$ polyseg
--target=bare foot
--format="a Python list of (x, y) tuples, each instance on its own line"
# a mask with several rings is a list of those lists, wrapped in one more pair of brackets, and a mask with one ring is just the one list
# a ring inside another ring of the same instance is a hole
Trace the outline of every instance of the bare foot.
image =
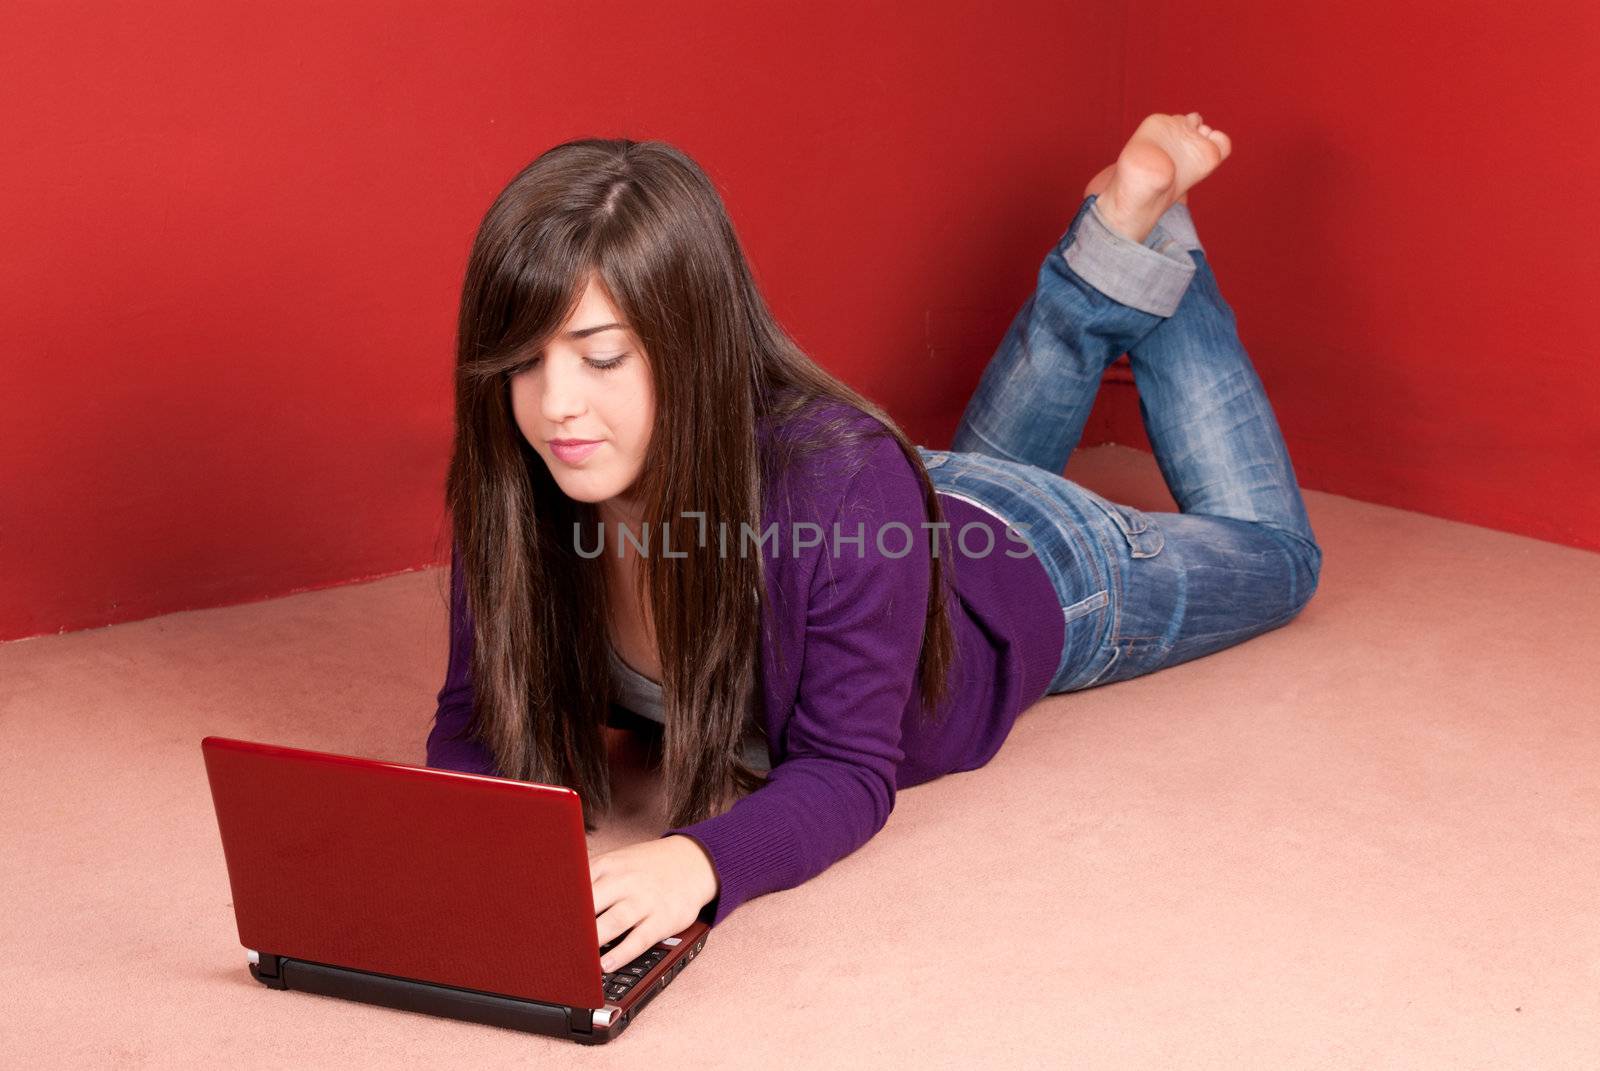
[(1099, 211), (1113, 229), (1135, 241), (1144, 241), (1165, 209), (1178, 202), (1187, 203), (1187, 191), (1213, 171), (1231, 152), (1231, 139), (1221, 131), (1204, 124), (1198, 112), (1182, 115), (1154, 113), (1142, 121), (1114, 164), (1099, 172), (1086, 187), (1084, 195), (1096, 194)]
[[(1101, 194), (1109, 183), (1117, 165), (1114, 163), (1107, 166), (1094, 176), (1084, 190), (1083, 196), (1096, 195)], [(1187, 204), (1188, 200), (1186, 191), (1176, 199), (1176, 203)]]

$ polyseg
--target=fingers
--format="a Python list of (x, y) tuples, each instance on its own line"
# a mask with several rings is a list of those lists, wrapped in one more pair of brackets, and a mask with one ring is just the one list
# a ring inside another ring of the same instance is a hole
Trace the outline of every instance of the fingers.
[(638, 928), (645, 914), (634, 899), (627, 896), (620, 889), (621, 882), (614, 876), (602, 874), (592, 885), (596, 913), (597, 949), (632, 928), (633, 932), (602, 958), (602, 970), (608, 972), (628, 963), (656, 941), (654, 937), (635, 951), (629, 951), (644, 938)]
[[(617, 878), (607, 875), (592, 879), (592, 889), (599, 941), (601, 945), (622, 932), (637, 919), (623, 919), (628, 912), (625, 908), (620, 915), (615, 912), (624, 904), (624, 896)], [(602, 922), (608, 918), (613, 926), (608, 933)]]
[(620, 904), (603, 914), (597, 922), (601, 946), (623, 930), (631, 930), (624, 939), (602, 957), (601, 964), (602, 970), (608, 973), (628, 964), (658, 942), (661, 936), (654, 933), (657, 928), (649, 919), (631, 918), (626, 914), (624, 905)]
[(617, 942), (602, 958), (602, 969), (609, 973), (640, 957), (663, 938), (673, 935), (689, 925), (704, 902), (698, 895), (696, 874), (685, 874), (684, 854), (670, 838), (646, 842), (590, 857), (590, 871), (599, 946)]

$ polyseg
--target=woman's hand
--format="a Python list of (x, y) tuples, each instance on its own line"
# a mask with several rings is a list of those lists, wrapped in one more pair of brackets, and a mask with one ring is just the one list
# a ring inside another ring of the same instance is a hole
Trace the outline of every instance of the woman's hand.
[(602, 970), (608, 973), (632, 961), (664, 938), (675, 935), (694, 923), (702, 907), (716, 897), (720, 885), (709, 857), (694, 839), (677, 834), (590, 856), (590, 867), (600, 947), (631, 927), (629, 935), (601, 959)]

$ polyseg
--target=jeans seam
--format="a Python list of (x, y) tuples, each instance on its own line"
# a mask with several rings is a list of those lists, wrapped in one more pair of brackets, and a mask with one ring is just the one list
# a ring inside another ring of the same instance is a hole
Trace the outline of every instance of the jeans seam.
[[(1243, 641), (1232, 637), (1252, 638), (1288, 624), (1298, 615), (1294, 611), (1286, 615), (1234, 629), (1183, 638), (1182, 645), (1187, 646), (1202, 643), (1207, 644), (1222, 643), (1225, 650)], [(1173, 643), (1167, 653), (1178, 649), (1179, 644)]]
[(1099, 671), (1090, 679), (1076, 686), (1073, 690), (1081, 690), (1092, 686), (1101, 681), (1119, 661), (1121, 657), (1120, 647), (1116, 644), (1110, 644), (1111, 654)]
[(997, 460), (1002, 460), (1017, 464), (1031, 464), (1031, 463), (1011, 455), (980, 430), (974, 423), (968, 422), (965, 429), (969, 435), (980, 440), (994, 452), (984, 454)]

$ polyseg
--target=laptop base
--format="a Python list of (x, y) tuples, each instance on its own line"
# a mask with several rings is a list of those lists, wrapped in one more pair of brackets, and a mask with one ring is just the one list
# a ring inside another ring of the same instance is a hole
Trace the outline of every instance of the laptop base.
[(494, 1026), (565, 1038), (587, 1044), (602, 1044), (618, 1036), (654, 991), (624, 1013), (613, 1004), (601, 1009), (574, 1008), (429, 983), (269, 954), (262, 953), (252, 958), (248, 968), (254, 978), (273, 989), (301, 991)]

